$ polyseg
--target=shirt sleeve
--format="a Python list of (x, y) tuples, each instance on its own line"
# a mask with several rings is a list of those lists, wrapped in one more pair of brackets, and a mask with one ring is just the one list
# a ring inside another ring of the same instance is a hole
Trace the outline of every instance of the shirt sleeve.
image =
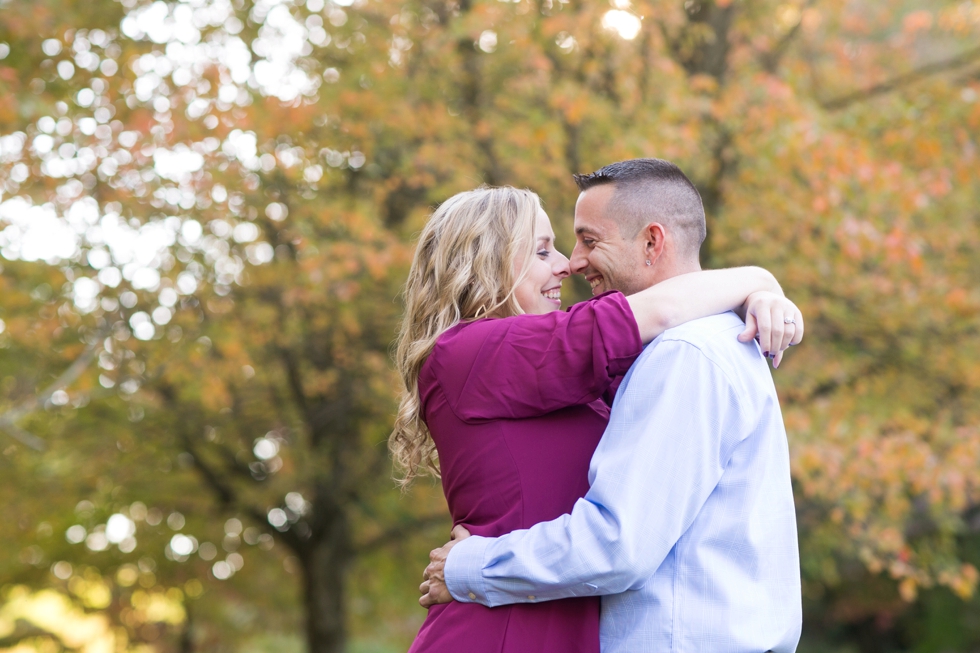
[(593, 458), (590, 473), (591, 489), (566, 516), (496, 538), (469, 537), (452, 548), (444, 572), (449, 592), (460, 602), (477, 602), (488, 606), (621, 592), (642, 587), (691, 524), (718, 483), (737, 444), (745, 437), (746, 431), (740, 424), (740, 404), (736, 391), (722, 370), (695, 346), (683, 341), (666, 341), (653, 343), (624, 381), (610, 424)]
[(524, 315), (501, 319), (488, 319), (469, 324), (439, 343), (431, 356), (432, 372), (454, 413), (462, 420), (513, 419), (539, 416), (565, 407), (588, 403), (602, 396), (616, 377), (625, 373), (642, 350), (638, 328), (628, 303), (621, 293), (611, 292), (573, 306), (568, 312), (557, 311), (542, 315)]

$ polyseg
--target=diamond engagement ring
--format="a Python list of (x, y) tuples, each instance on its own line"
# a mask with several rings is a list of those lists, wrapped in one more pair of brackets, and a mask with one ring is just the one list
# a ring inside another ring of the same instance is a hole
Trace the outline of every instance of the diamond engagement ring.
[(784, 323), (787, 324), (795, 324), (795, 319), (790, 317), (784, 317)]

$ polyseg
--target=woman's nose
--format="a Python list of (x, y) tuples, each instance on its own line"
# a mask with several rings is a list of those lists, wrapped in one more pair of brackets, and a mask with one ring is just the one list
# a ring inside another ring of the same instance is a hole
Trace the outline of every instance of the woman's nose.
[(568, 258), (562, 253), (556, 251), (557, 257), (556, 256), (557, 262), (553, 269), (554, 276), (564, 278), (570, 276), (571, 272)]

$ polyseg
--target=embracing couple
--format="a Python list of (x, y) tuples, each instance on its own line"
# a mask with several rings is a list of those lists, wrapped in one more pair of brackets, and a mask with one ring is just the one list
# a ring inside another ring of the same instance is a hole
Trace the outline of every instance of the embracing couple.
[[(766, 356), (778, 363), (784, 349), (803, 338), (803, 317), (769, 272), (755, 267), (701, 272), (698, 253), (706, 232), (702, 199), (678, 167), (657, 158), (618, 162), (576, 179), (580, 192), (573, 217), (576, 241), (570, 260), (555, 249), (553, 230), (536, 194), (512, 188), (482, 188), (452, 196), (435, 211), (422, 231), (405, 291), (406, 312), (395, 359), (406, 386), (389, 447), (409, 479), (426, 471), (440, 475), (454, 526), (452, 541), (431, 553), (420, 602), (430, 611), (410, 651), (420, 653), (637, 653), (651, 652), (790, 653), (796, 649), (801, 629), (800, 569), (787, 440)], [(584, 274), (595, 297), (561, 312), (560, 285), (571, 273)]]

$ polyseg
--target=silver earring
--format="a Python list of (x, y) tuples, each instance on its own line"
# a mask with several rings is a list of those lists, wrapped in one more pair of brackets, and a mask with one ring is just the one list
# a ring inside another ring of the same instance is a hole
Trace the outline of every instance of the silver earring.
[(652, 264), (650, 260), (646, 260), (645, 262), (647, 266), (651, 266)]

